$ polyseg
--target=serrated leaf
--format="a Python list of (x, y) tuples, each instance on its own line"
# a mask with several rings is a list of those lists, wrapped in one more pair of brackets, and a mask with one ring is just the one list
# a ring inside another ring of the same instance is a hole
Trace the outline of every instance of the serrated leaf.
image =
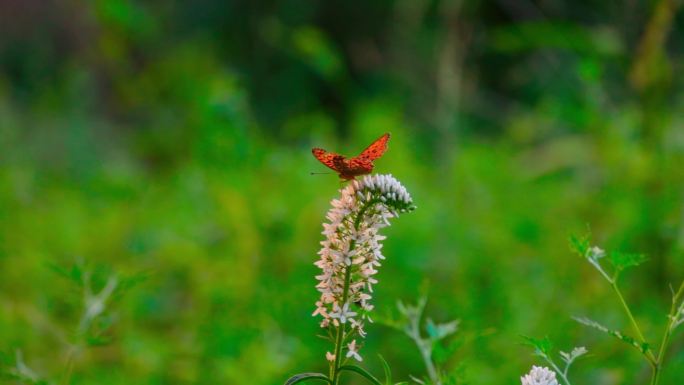
[(618, 331), (610, 329), (597, 322), (592, 320), (585, 317), (573, 317), (574, 320), (586, 326), (588, 326), (603, 332), (614, 337), (631, 346), (635, 348), (643, 354), (647, 353), (650, 348), (646, 342), (640, 343), (633, 338)]
[(586, 348), (584, 347), (574, 347), (570, 353), (561, 351), (560, 354), (565, 362), (569, 364), (571, 363), (577, 358), (587, 353), (588, 352)]
[(340, 371), (349, 371), (354, 372), (360, 375), (365, 378), (370, 382), (375, 385), (382, 385), (382, 383), (376, 378), (364, 369), (358, 366), (354, 365), (344, 365), (339, 368)]
[(333, 383), (328, 377), (323, 374), (319, 373), (300, 373), (289, 378), (283, 385), (293, 385), (302, 382), (310, 380), (319, 380), (327, 382), (331, 384)]
[(618, 272), (630, 267), (636, 267), (649, 259), (643, 254), (633, 253), (625, 253), (617, 251), (612, 251), (610, 254), (609, 260)]
[(83, 286), (83, 270), (80, 265), (76, 263), (70, 266), (65, 267), (58, 264), (49, 261), (46, 265), (52, 272), (65, 279), (74, 283), (76, 286), (81, 287)]
[(426, 324), (426, 330), (430, 338), (435, 341), (440, 340), (456, 332), (458, 325), (458, 321), (456, 320), (447, 323), (439, 324), (434, 323), (433, 320), (428, 318)]
[(583, 258), (586, 257), (588, 251), (590, 246), (590, 235), (586, 234), (581, 236), (575, 235), (577, 234), (572, 234), (569, 239), (570, 243), (571, 250), (573, 251)]
[(547, 335), (541, 339), (537, 339), (533, 337), (523, 336), (529, 346), (532, 346), (538, 352), (536, 353), (541, 353), (545, 355), (549, 355), (552, 348), (552, 344), (550, 340)]

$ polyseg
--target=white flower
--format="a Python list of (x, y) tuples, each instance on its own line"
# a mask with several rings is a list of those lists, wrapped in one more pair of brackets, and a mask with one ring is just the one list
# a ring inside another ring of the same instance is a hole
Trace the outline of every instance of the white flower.
[(326, 360), (332, 362), (334, 362), (336, 357), (335, 354), (329, 353), (331, 352), (326, 352)]
[(587, 252), (587, 257), (591, 260), (596, 261), (604, 257), (605, 257), (605, 251), (597, 246), (592, 246), (594, 247), (589, 248)]
[[(346, 328), (347, 320), (361, 337), (366, 336), (362, 324), (355, 319), (371, 321), (369, 315), (373, 308), (371, 303), (373, 286), (378, 282), (374, 276), (378, 273), (377, 269), (385, 258), (381, 251), (385, 237), (379, 234), (380, 229), (388, 226), (390, 219), (397, 217), (401, 213), (412, 211), (415, 207), (411, 197), (403, 186), (390, 175), (373, 175), (364, 177), (361, 181), (354, 180), (341, 189), (339, 198), (331, 200), (331, 208), (326, 215), (327, 223), (323, 224), (323, 234), (326, 239), (320, 243), (322, 247), (318, 254), (320, 258), (313, 264), (322, 270), (316, 277), (318, 281), (316, 288), (321, 294), (312, 315), (324, 318), (320, 324), (322, 328), (339, 327)], [(354, 341), (350, 354), (360, 361)], [(351, 311), (350, 306), (355, 302), (361, 306), (355, 311)]]
[(356, 345), (356, 340), (353, 340), (352, 342), (348, 344), (348, 351), (346, 355), (347, 358), (352, 357), (358, 361), (360, 361), (359, 362), (363, 360), (361, 356), (358, 353), (358, 348)]
[(530, 372), (526, 375), (521, 378), (521, 385), (560, 385), (556, 379), (556, 373), (552, 371), (545, 367), (541, 367), (533, 366)]
[(345, 303), (341, 309), (337, 303), (335, 303), (333, 308), (333, 312), (328, 315), (332, 318), (337, 319), (343, 324), (346, 323), (347, 319), (352, 320), (351, 316), (352, 317), (357, 315), (357, 313), (349, 310), (349, 303)]
[(355, 329), (362, 338), (365, 338), (366, 334), (366, 333), (363, 327), (363, 322), (361, 321), (357, 321), (353, 319), (350, 319), (350, 323), (353, 329)]

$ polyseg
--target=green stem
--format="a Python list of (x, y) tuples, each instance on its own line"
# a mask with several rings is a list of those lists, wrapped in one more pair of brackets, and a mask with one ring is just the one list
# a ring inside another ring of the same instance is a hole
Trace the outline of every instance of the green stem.
[(561, 371), (560, 369), (551, 358), (546, 355), (544, 355), (545, 360), (546, 360), (559, 375), (563, 381), (566, 385), (571, 385), (567, 377), (567, 371), (568, 367), (566, 365), (566, 369), (565, 371)]
[(651, 381), (651, 385), (657, 385), (659, 381), (663, 362), (664, 362), (665, 355), (671, 334), (673, 325), (676, 320), (676, 313), (679, 309), (678, 304), (681, 296), (684, 295), (684, 280), (673, 298), (669, 315), (669, 320), (661, 342), (656, 360), (656, 364)]
[(421, 298), (416, 307), (417, 311), (415, 317), (409, 317), (409, 328), (406, 332), (409, 337), (413, 340), (418, 348), (427, 370), (428, 376), (433, 384), (438, 385), (442, 385), (442, 384), (435, 366), (432, 360), (432, 348), (430, 342), (422, 337), (420, 331), (420, 324), (423, 314), (426, 302), (424, 297)]
[[(611, 280), (611, 284), (623, 307), (639, 339), (642, 344), (646, 344), (646, 340), (637, 323), (630, 309), (620, 291), (617, 285), (616, 279)], [(643, 352), (645, 358), (648, 362), (654, 372), (657, 372), (657, 361), (650, 348), (644, 353)]]
[[(346, 327), (346, 323), (340, 323), (337, 329), (337, 332), (335, 346), (335, 362), (333, 367), (332, 376), (331, 376), (333, 385), (337, 385), (340, 370), (341, 354), (343, 340), (344, 334)], [(347, 301), (351, 278), (351, 271), (352, 265), (347, 266), (345, 273), (345, 280), (343, 292), (343, 297), (341, 309)], [(350, 251), (354, 250), (355, 244), (355, 240), (350, 245)]]
[[(331, 375), (332, 385), (337, 385), (340, 372), (341, 356), (342, 347), (346, 325), (341, 323), (340, 324), (337, 329), (335, 345), (335, 361), (333, 366)], [(349, 289), (351, 281), (351, 275), (352, 265), (346, 267), (345, 274), (345, 280), (343, 290), (343, 296), (341, 305), (341, 309), (347, 301), (349, 296)], [(362, 219), (367, 209), (377, 202), (377, 200), (369, 200), (360, 210), (354, 221), (354, 229), (358, 231), (361, 219)], [(354, 250), (357, 242), (353, 239), (350, 244), (349, 251), (350, 252)]]
[(64, 372), (60, 381), (60, 385), (69, 385), (70, 381), (73, 370), (75, 357), (77, 348), (76, 346), (71, 346), (69, 352), (67, 356), (67, 360), (65, 366)]

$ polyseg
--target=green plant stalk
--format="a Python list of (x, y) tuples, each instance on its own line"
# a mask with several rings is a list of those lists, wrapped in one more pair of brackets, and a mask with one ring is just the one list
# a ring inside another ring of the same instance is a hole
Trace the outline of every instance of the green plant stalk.
[[(346, 324), (341, 323), (337, 330), (334, 356), (335, 354), (335, 359), (331, 374), (332, 385), (337, 385), (340, 372), (341, 353), (345, 329), (346, 329)], [(345, 281), (343, 291), (342, 306), (346, 303), (349, 295), (349, 291), (351, 276), (352, 265), (346, 267), (345, 276)], [(366, 211), (372, 204), (376, 203), (376, 200), (371, 200), (362, 207), (354, 221), (354, 228), (358, 231), (361, 219)], [(349, 252), (353, 251), (356, 245), (356, 241), (352, 240), (350, 244)]]
[(428, 376), (433, 383), (437, 385), (442, 385), (436, 369), (432, 360), (432, 355), (431, 350), (427, 341), (420, 336), (418, 321), (419, 323), (421, 316), (419, 315), (416, 322), (412, 322), (412, 332), (411, 337), (416, 344), (420, 352), (428, 373)]
[[(642, 344), (646, 344), (646, 340), (637, 323), (629, 307), (621, 293), (617, 285), (617, 279), (610, 280), (612, 286), (622, 305), (639, 339)], [(658, 371), (657, 370), (657, 361), (655, 356), (649, 348), (647, 351), (643, 353), (644, 357), (648, 362), (654, 372)]]
[(684, 294), (684, 280), (673, 298), (671, 308), (669, 314), (669, 320), (660, 345), (658, 354), (656, 358), (656, 362), (651, 381), (651, 385), (657, 385), (659, 381), (662, 367), (672, 331), (672, 327), (676, 319), (675, 316), (679, 308), (677, 306), (681, 296)]
[(567, 377), (567, 372), (569, 365), (567, 366), (566, 367), (564, 371), (561, 371), (560, 369), (551, 358), (545, 354), (541, 357), (543, 357), (561, 377), (563, 381), (566, 385), (572, 385)]
[[(346, 323), (341, 323), (337, 330), (335, 346), (335, 360), (331, 375), (332, 383), (333, 385), (337, 385), (340, 371), (341, 352), (342, 348), (343, 339), (346, 327)], [(346, 267), (345, 276), (345, 281), (343, 291), (342, 307), (345, 304), (348, 298), (351, 276), (352, 265)], [(352, 241), (350, 245), (350, 253), (355, 247), (355, 241)]]
[(62, 377), (60, 381), (60, 385), (68, 385), (71, 380), (71, 376), (73, 372), (75, 358), (77, 347), (72, 345), (69, 349), (69, 352), (67, 356), (67, 359)]
[(429, 343), (430, 342), (420, 336), (420, 323), (423, 313), (425, 304), (418, 304), (420, 311), (414, 319), (410, 319), (411, 325), (410, 324), (411, 329), (409, 335), (414, 341), (420, 352), (428, 373), (428, 376), (433, 383), (437, 385), (441, 385), (441, 381), (439, 377), (435, 366), (432, 360), (432, 352)]
[[(441, 385), (441, 380), (438, 375), (437, 371), (434, 364), (432, 360), (432, 354), (429, 347), (424, 346), (420, 347), (421, 354), (425, 363), (428, 374), (433, 383), (437, 385)], [(424, 339), (423, 341), (423, 345), (426, 345)]]

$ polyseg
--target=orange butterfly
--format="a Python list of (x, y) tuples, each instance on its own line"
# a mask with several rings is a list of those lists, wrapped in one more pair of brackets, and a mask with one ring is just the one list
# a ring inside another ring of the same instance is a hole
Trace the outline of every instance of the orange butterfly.
[(358, 176), (372, 172), (374, 166), (373, 161), (381, 157), (387, 149), (387, 143), (390, 137), (390, 133), (385, 133), (370, 145), (357, 156), (348, 159), (341, 155), (334, 153), (328, 152), (320, 148), (313, 148), (312, 153), (319, 161), (339, 174), (339, 177), (345, 180), (351, 180)]

